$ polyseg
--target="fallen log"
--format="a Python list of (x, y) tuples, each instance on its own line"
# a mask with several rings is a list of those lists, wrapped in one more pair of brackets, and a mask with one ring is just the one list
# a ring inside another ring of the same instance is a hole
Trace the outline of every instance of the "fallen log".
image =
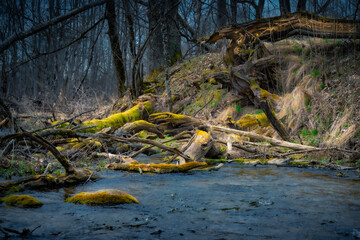
[(250, 132), (222, 127), (210, 125), (207, 126), (212, 130), (223, 132), (236, 134), (241, 136), (245, 136), (255, 140), (264, 142), (268, 142), (272, 145), (285, 147), (296, 150), (307, 150), (318, 149), (315, 147), (298, 144), (280, 140), (268, 137), (258, 134), (251, 132)]
[(327, 18), (307, 12), (298, 12), (290, 14), (276, 17), (255, 20), (239, 24), (232, 24), (214, 32), (211, 36), (205, 37), (199, 40), (202, 43), (214, 43), (223, 38), (235, 40), (245, 35), (249, 37), (252, 36), (257, 36), (260, 40), (264, 40), (274, 42), (296, 35), (301, 35), (324, 38), (360, 38), (360, 21), (344, 19)]
[(143, 173), (143, 172), (160, 173), (174, 173), (187, 172), (196, 168), (202, 167), (206, 167), (207, 163), (203, 162), (199, 162), (193, 161), (178, 165), (162, 163), (158, 164), (153, 163), (145, 164), (126, 164), (118, 163), (108, 164), (106, 167), (113, 170), (132, 171)]
[(137, 120), (139, 121), (130, 122), (125, 124), (122, 128), (123, 131), (133, 134), (137, 133), (143, 130), (145, 130), (149, 132), (154, 133), (160, 138), (164, 138), (164, 135), (162, 131), (154, 124), (148, 122), (144, 120)]

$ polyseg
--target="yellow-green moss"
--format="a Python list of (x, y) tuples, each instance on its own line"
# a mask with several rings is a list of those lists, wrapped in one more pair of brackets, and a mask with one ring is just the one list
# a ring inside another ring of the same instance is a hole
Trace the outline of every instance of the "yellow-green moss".
[(262, 114), (257, 114), (253, 115), (247, 114), (243, 115), (236, 123), (241, 129), (248, 130), (246, 129), (252, 130), (261, 127), (265, 127), (269, 126), (270, 123), (265, 113), (260, 113)]
[(206, 132), (201, 130), (197, 130), (196, 132), (197, 138), (196, 136), (195, 142), (201, 145), (206, 144), (210, 141), (210, 134)]
[(153, 163), (145, 164), (109, 164), (107, 167), (114, 170), (133, 171), (140, 172), (165, 173), (169, 173), (186, 172), (194, 168), (201, 167), (206, 167), (207, 163), (203, 162), (199, 162), (193, 161), (194, 162), (190, 162), (183, 164), (178, 165), (172, 164), (167, 164), (163, 163), (157, 164)]
[(164, 69), (162, 68), (157, 68), (159, 69), (155, 69), (150, 75), (146, 76), (144, 82), (150, 82), (155, 83), (159, 81), (159, 78), (158, 78), (161, 73), (162, 73)]
[(101, 190), (94, 192), (84, 192), (77, 194), (75, 196), (65, 199), (67, 200), (64, 201), (78, 204), (99, 205), (115, 205), (120, 204), (139, 203), (137, 199), (134, 197), (122, 191), (114, 189), (104, 189), (106, 190)]
[(19, 207), (30, 208), (39, 207), (43, 205), (40, 201), (35, 198), (28, 195), (13, 195), (11, 196), (5, 197), (1, 199), (4, 202), (8, 205), (11, 206)]
[(89, 132), (96, 132), (104, 128), (109, 127), (113, 128), (114, 129), (118, 128), (122, 126), (126, 123), (134, 121), (139, 120), (142, 118), (143, 112), (148, 112), (149, 114), (152, 110), (152, 103), (150, 102), (145, 102), (143, 103), (137, 104), (137, 105), (130, 109), (124, 112), (115, 114), (108, 117), (109, 118), (101, 119), (102, 120), (95, 119), (88, 121), (85, 122), (81, 125), (86, 126), (96, 126), (96, 127), (84, 130), (84, 131)]

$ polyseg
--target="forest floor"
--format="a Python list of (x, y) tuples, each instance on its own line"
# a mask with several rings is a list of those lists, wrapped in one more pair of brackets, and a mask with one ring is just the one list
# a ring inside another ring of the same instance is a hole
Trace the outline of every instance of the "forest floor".
[[(296, 154), (286, 147), (272, 146), (267, 142), (255, 141), (247, 136), (226, 135), (216, 136), (221, 143), (214, 159), (208, 162), (225, 162), (230, 160), (254, 165), (270, 163), (281, 165), (304, 167), (312, 166), (333, 168), (339, 170), (343, 168), (360, 168), (360, 57), (359, 42), (344, 40), (334, 40), (310, 38), (294, 39), (285, 40), (265, 46), (276, 56), (277, 63), (272, 74), (277, 81), (266, 89), (273, 95), (275, 114), (286, 127), (291, 136), (291, 142), (322, 149), (321, 151), (310, 151)], [(152, 104), (152, 113), (168, 112), (169, 101), (172, 105), (172, 112), (184, 116), (189, 116), (209, 125), (218, 126), (252, 132), (274, 139), (281, 139), (268, 120), (259, 106), (255, 106), (247, 97), (236, 92), (231, 85), (231, 68), (225, 64), (224, 53), (207, 53), (175, 64), (170, 70), (171, 101), (167, 100), (167, 94), (165, 90), (165, 70), (156, 70), (144, 80), (143, 88), (144, 94), (137, 102), (132, 102), (128, 96), (115, 101), (86, 97), (74, 103), (63, 98), (54, 106), (37, 105), (30, 101), (24, 101), (16, 107), (14, 116), (19, 127), (29, 132), (42, 128), (51, 121), (69, 119), (80, 114), (85, 113), (70, 121), (79, 125), (93, 119), (103, 119), (114, 114), (130, 109), (138, 103), (150, 100)], [(109, 163), (113, 162), (108, 153), (125, 158), (148, 144), (139, 142), (132, 144), (111, 141), (89, 136), (85, 138), (54, 135), (47, 139), (76, 167), (86, 167), (100, 171)], [(13, 143), (10, 151), (1, 158), (0, 177), (10, 179), (15, 176), (46, 174), (60, 175), (65, 171), (50, 152), (25, 140), (18, 145)], [(180, 124), (177, 132), (153, 121), (163, 133), (162, 137), (150, 131), (136, 131), (136, 138), (154, 140), (172, 148), (181, 149), (186, 145), (194, 132), (189, 133), (186, 137), (170, 141), (175, 136), (183, 130), (195, 130), (203, 127), (195, 125), (185, 128)], [(173, 154), (157, 146), (145, 152), (163, 158), (167, 162)], [(99, 134), (113, 134), (117, 136), (127, 136), (121, 129), (104, 129)], [(230, 145), (240, 145), (254, 150), (253, 153), (235, 148)], [(93, 106), (97, 106), (94, 111), (86, 112), (92, 110)], [(109, 155), (103, 155), (97, 153), (104, 153)]]

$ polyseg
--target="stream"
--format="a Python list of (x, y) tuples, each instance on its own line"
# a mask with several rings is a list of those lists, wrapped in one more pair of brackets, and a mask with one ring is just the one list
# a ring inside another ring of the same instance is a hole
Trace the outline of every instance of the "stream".
[[(0, 226), (20, 231), (24, 228), (34, 229), (39, 226), (33, 233), (30, 239), (200, 239), (345, 239), (360, 239), (360, 180), (357, 172), (343, 172), (345, 177), (339, 178), (336, 171), (322, 169), (300, 168), (280, 168), (273, 166), (264, 166), (252, 167), (231, 163), (214, 172), (195, 172), (184, 174), (144, 174), (110, 171), (98, 172), (102, 179), (79, 186), (48, 191), (28, 191), (24, 193), (35, 197), (44, 203), (42, 207), (34, 209), (25, 209), (5, 206), (4, 202), (0, 206)], [(114, 206), (96, 206), (78, 205), (64, 202), (65, 198), (84, 191), (93, 191), (110, 188), (120, 189), (136, 197), (141, 204), (129, 204)], [(0, 239), (4, 236), (0, 231)]]

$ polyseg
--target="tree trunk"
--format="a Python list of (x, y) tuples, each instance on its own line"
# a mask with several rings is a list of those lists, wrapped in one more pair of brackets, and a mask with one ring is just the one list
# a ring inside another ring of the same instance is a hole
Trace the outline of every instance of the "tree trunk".
[(305, 11), (306, 9), (306, 4), (307, 0), (298, 0), (297, 7), (297, 11)]
[(121, 97), (125, 91), (126, 76), (125, 67), (123, 61), (123, 54), (120, 48), (120, 44), (119, 40), (117, 27), (115, 5), (114, 0), (111, 0), (107, 2), (106, 7), (106, 17), (108, 24), (108, 33), (112, 52), (113, 60), (118, 87), (118, 97)]
[(226, 25), (227, 23), (227, 15), (228, 17), (226, 5), (226, 0), (216, 0), (217, 8), (217, 27), (220, 28)]
[(231, 6), (231, 23), (234, 24), (237, 22), (237, 0), (231, 0), (230, 4)]
[(265, 0), (259, 0), (258, 4), (256, 8), (256, 13), (255, 18), (258, 19), (262, 18), (262, 15), (264, 6)]
[(279, 0), (280, 12), (281, 15), (283, 15), (291, 13), (291, 9), (290, 2), (289, 0)]
[(68, 12), (68, 13), (62, 15), (51, 19), (47, 22), (43, 23), (41, 23), (29, 29), (12, 35), (3, 41), (0, 45), (0, 54), (14, 43), (17, 41), (22, 40), (37, 33), (46, 29), (52, 26), (78, 14), (86, 10), (96, 6), (102, 5), (109, 1), (110, 0), (102, 0), (104, 1), (95, 2), (88, 4)]
[[(181, 53), (180, 42), (181, 38), (176, 23), (178, 16), (178, 6), (179, 2), (175, 0), (149, 0), (148, 8), (149, 30), (152, 34), (150, 40), (150, 46), (148, 54), (149, 62), (149, 71), (151, 72), (156, 69), (166, 66), (169, 61), (171, 66), (176, 60), (181, 59), (182, 55)], [(163, 40), (166, 35), (167, 39), (168, 39), (166, 48), (167, 48), (169, 58), (168, 60), (164, 54), (164, 42)], [(166, 30), (165, 32), (160, 29), (162, 24), (158, 24), (158, 21), (161, 21), (164, 16), (166, 20), (165, 23)]]

